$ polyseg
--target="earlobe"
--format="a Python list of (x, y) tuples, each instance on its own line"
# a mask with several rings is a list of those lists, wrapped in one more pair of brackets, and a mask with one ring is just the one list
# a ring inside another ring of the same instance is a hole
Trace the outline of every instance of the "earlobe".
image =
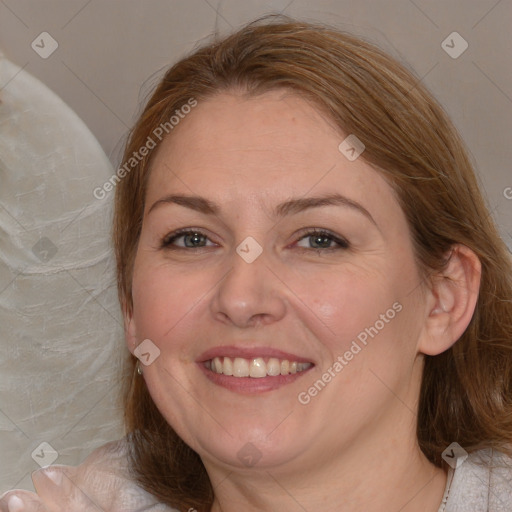
[(419, 351), (428, 355), (437, 355), (449, 349), (462, 335), (472, 319), (478, 299), (481, 275), (481, 264), (477, 255), (470, 249), (463, 245), (458, 244), (452, 247), (450, 258), (445, 268), (433, 278), (429, 295), (428, 308), (425, 329), (425, 334), (422, 338), (419, 347)]

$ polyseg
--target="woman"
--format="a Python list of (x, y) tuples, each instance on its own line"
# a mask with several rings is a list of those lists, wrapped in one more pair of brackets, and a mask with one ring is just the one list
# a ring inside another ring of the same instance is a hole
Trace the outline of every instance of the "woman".
[(133, 356), (125, 397), (126, 438), (99, 448), (77, 468), (53, 466), (33, 474), (38, 495), (17, 490), (3, 495), (3, 510), (52, 510), (50, 503), (71, 509), (229, 511), (234, 510), (455, 511), (512, 509), (512, 282), (510, 258), (485, 206), (461, 140), (439, 105), (410, 73), (375, 46), (327, 27), (288, 20), (259, 20), (180, 61), (166, 73), (132, 131), (117, 179), (113, 238), (117, 261), (119, 295), (125, 321), (126, 344)]

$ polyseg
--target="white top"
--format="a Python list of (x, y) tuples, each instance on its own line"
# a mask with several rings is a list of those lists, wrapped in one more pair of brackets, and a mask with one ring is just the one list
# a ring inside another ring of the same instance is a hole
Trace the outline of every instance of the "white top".
[[(102, 510), (113, 512), (179, 512), (169, 506), (159, 503), (156, 498), (141, 488), (129, 477), (126, 437), (103, 445), (95, 450), (79, 466), (52, 465), (34, 471), (31, 476), (37, 493), (17, 489), (6, 492), (0, 497), (0, 512), (46, 512), (57, 509), (69, 512), (95, 512)], [(499, 452), (491, 450), (482, 450), (472, 454), (455, 469), (449, 471), (445, 494), (439, 512), (512, 512), (512, 459)], [(485, 465), (477, 465), (480, 460)]]
[(455, 469), (450, 468), (444, 497), (438, 512), (512, 512), (512, 458), (494, 450), (488, 449), (474, 452)]

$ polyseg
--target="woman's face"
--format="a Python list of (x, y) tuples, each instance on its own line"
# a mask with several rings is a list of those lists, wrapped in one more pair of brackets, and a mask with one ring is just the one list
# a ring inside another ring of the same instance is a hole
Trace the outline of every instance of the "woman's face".
[[(301, 98), (281, 89), (248, 99), (226, 92), (197, 105), (162, 144), (153, 163), (147, 191), (142, 230), (135, 261), (133, 280), (133, 316), (127, 319), (127, 343), (132, 352), (142, 341), (144, 378), (158, 409), (182, 438), (208, 463), (240, 467), (284, 468), (298, 463), (311, 465), (364, 446), (378, 451), (381, 441), (401, 443), (405, 431), (414, 437), (414, 411), (422, 371), (418, 348), (425, 331), (426, 306), (406, 219), (388, 183), (347, 145), (338, 146), (345, 139), (322, 114)], [(193, 232), (173, 236), (178, 229)]]

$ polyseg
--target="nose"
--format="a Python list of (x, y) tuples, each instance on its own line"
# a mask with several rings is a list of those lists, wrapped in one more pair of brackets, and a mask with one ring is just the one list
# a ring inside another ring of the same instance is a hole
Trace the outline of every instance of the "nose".
[(271, 267), (264, 251), (252, 262), (243, 258), (238, 252), (234, 251), (230, 261), (231, 265), (225, 276), (220, 282), (213, 295), (210, 306), (212, 313), (217, 320), (242, 328), (270, 324), (280, 320), (286, 313), (286, 285), (279, 279), (277, 271)]

